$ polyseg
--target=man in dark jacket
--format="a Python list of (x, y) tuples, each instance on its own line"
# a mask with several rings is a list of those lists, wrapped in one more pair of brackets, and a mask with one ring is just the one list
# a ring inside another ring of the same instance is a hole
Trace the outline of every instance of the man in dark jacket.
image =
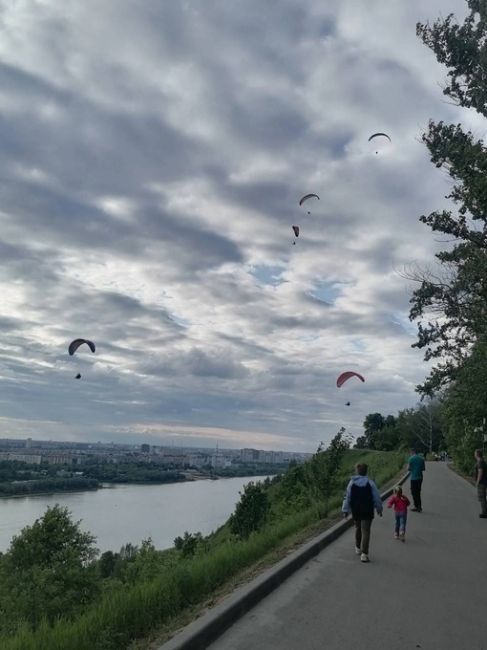
[(374, 515), (374, 508), (380, 516), (382, 516), (383, 506), (380, 494), (374, 482), (367, 477), (368, 466), (364, 463), (360, 463), (356, 465), (356, 474), (351, 479), (348, 485), (344, 499), (342, 509), (345, 517), (348, 517), (351, 511), (355, 527), (355, 553), (359, 555), (362, 562), (369, 562), (369, 547), (371, 526)]

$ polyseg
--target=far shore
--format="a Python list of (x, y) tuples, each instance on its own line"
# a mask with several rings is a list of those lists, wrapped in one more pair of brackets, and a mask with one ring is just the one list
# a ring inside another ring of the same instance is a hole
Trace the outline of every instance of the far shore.
[(6, 499), (35, 497), (42, 496), (56, 495), (68, 493), (72, 494), (77, 493), (92, 492), (103, 489), (112, 489), (123, 486), (146, 486), (173, 485), (179, 483), (193, 482), (201, 480), (222, 480), (236, 478), (253, 478), (257, 479), (269, 476), (269, 473), (261, 474), (227, 476), (213, 476), (201, 474), (187, 476), (182, 480), (169, 481), (159, 482), (155, 481), (139, 482), (102, 482), (96, 487), (87, 487), (83, 489), (72, 489), (37, 491), (29, 493), (24, 493), (0, 494), (0, 499)]

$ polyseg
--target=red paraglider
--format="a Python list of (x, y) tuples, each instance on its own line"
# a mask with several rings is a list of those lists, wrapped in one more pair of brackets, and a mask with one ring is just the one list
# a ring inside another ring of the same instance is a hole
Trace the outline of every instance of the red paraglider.
[(356, 372), (352, 371), (347, 371), (339, 375), (336, 382), (337, 387), (339, 388), (347, 381), (352, 377), (356, 376), (358, 378), (363, 382), (365, 382), (365, 380), (363, 376)]

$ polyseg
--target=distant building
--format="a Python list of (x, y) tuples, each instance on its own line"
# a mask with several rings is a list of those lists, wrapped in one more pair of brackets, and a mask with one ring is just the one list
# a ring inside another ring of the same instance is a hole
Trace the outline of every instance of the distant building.
[(42, 461), (42, 455), (32, 454), (12, 453), (8, 453), (7, 456), (8, 456), (7, 460), (12, 461), (25, 462), (23, 463), (31, 464), (40, 465)]
[(227, 468), (232, 466), (231, 460), (226, 458), (221, 452), (217, 452), (211, 456), (211, 467), (216, 469), (217, 468)]
[(150, 453), (151, 449), (150, 445), (145, 443), (141, 445), (141, 452), (144, 453)]
[(73, 463), (73, 457), (65, 454), (52, 454), (45, 456), (44, 461), (51, 465), (69, 465)]
[(254, 463), (258, 462), (259, 458), (259, 451), (254, 449), (248, 448), (246, 448), (241, 450), (241, 459), (242, 463)]

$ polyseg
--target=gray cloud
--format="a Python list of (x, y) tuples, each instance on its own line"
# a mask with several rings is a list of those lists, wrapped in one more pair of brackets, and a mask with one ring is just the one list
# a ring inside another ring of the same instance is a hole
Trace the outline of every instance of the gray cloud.
[[(313, 449), (345, 423), (356, 434), (368, 411), (392, 412), (415, 402), (414, 386), (428, 372), (418, 352), (409, 348), (415, 334), (407, 320), (409, 285), (399, 273), (405, 264), (425, 262), (441, 246), (418, 221), (419, 215), (447, 205), (448, 179), (431, 165), (418, 137), (430, 117), (479, 125), (471, 115), (443, 102), (438, 85), (445, 73), (414, 34), (415, 22), (453, 11), (465, 14), (464, 0), (390, 1), (386, 11), (381, 0), (321, 3), (314, 0), (264, 5), (252, 0), (241, 6), (232, 0), (170, 3), (100, 0), (95, 11), (84, 3), (24, 0), (1, 7), (2, 38), (0, 42), (0, 299), (0, 435), (144, 441), (185, 440), (192, 443)], [(335, 389), (336, 374), (350, 367), (366, 374), (366, 384)], [(71, 359), (65, 350), (74, 336), (88, 336), (97, 342), (97, 354), (82, 350)], [(391, 133), (392, 147), (377, 156), (366, 140), (377, 129)], [(316, 191), (322, 199), (304, 209), (297, 206), (301, 194)], [(300, 237), (294, 247), (291, 225), (301, 225)], [(72, 380), (79, 369), (83, 381)]]

